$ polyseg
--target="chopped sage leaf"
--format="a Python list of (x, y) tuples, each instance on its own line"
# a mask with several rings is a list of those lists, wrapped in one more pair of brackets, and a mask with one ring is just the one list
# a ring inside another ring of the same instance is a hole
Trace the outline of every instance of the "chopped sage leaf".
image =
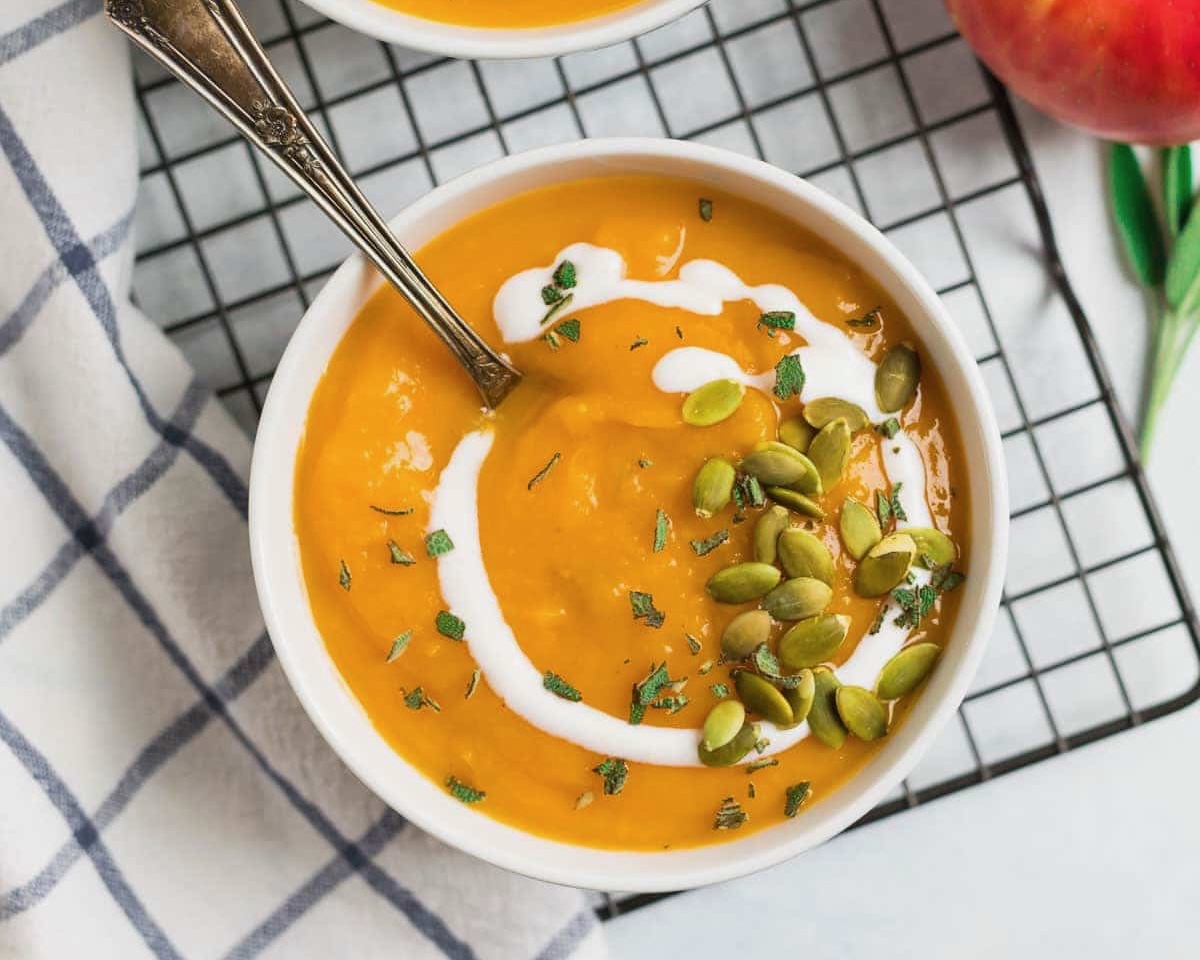
[(645, 706), (638, 702), (636, 690), (631, 704), (630, 713), (628, 721), (630, 725), (638, 725), (643, 721), (645, 712)]
[(549, 306), (559, 303), (566, 295), (557, 286), (552, 284), (543, 287), (541, 291), (541, 297), (545, 305)]
[(555, 328), (555, 332), (574, 344), (580, 340), (581, 330), (581, 323), (579, 319), (573, 318), (564, 321)]
[(473, 697), (476, 692), (481, 676), (480, 669), (474, 668), (465, 690), (464, 699), (469, 700)]
[(665, 614), (654, 607), (653, 595), (640, 591), (629, 591), (629, 598), (634, 620), (644, 620), (645, 625), (656, 629), (662, 627), (665, 621)]
[(675, 714), (687, 706), (690, 701), (686, 695), (680, 694), (676, 696), (660, 698), (649, 705), (653, 708), (666, 710), (670, 714)]
[(527, 489), (532, 491), (535, 486), (547, 477), (556, 464), (560, 461), (562, 456), (560, 452), (555, 452), (548, 462), (528, 481)]
[(702, 644), (700, 640), (693, 635), (685, 633), (685, 637), (690, 651), (692, 655), (698, 655), (702, 649)]
[(438, 613), (435, 619), (435, 626), (438, 633), (450, 639), (460, 641), (464, 639), (466, 625), (463, 620), (447, 611), (443, 610)]
[(913, 629), (919, 626), (922, 620), (931, 610), (937, 598), (937, 593), (932, 586), (925, 585), (915, 589), (908, 587), (897, 588), (892, 591), (892, 597), (901, 608), (901, 613), (894, 622), (898, 626)]
[(894, 416), (886, 420), (875, 428), (881, 435), (888, 439), (893, 439), (900, 429), (900, 423)]
[(569, 293), (550, 305), (540, 321), (540, 325), (544, 326), (552, 320), (570, 305), (573, 299), (573, 294)]
[[(733, 498), (739, 510), (749, 507), (762, 507), (765, 503), (765, 496), (760, 481), (755, 477), (743, 474), (738, 477), (733, 488)], [(735, 522), (740, 522), (735, 518)]]
[(656, 666), (652, 664), (650, 671), (645, 678), (637, 683), (634, 688), (634, 695), (635, 701), (643, 706), (649, 705), (658, 698), (664, 689), (677, 682), (669, 676), (666, 663), (664, 662)]
[(772, 758), (761, 759), (754, 761), (746, 766), (746, 770), (747, 774), (751, 774), (760, 770), (779, 765), (778, 759)]
[(406, 566), (416, 564), (415, 558), (401, 547), (393, 540), (388, 539), (388, 547), (392, 563)]
[(932, 568), (931, 585), (938, 593), (949, 593), (961, 585), (965, 579), (965, 575), (952, 569), (952, 564)]
[(640, 336), (638, 336), (628, 349), (632, 352), (648, 344), (648, 340)]
[(592, 770), (603, 779), (603, 794), (608, 795), (619, 795), (628, 779), (628, 764), (624, 759), (608, 757)]
[(787, 788), (785, 795), (784, 813), (787, 818), (794, 818), (810, 794), (812, 784), (808, 781), (803, 781)]
[(435, 712), (440, 712), (440, 705), (431, 697), (425, 694), (421, 686), (418, 686), (404, 696), (404, 704), (411, 710), (418, 711), (425, 707), (429, 707)]
[(350, 591), (352, 583), (352, 577), (349, 568), (344, 560), (339, 560), (339, 568), (338, 583), (345, 591)]
[(478, 790), (452, 776), (446, 778), (445, 784), (450, 794), (460, 801), (466, 804), (474, 804), (480, 802), (486, 798), (486, 792)]
[(579, 690), (574, 687), (562, 677), (548, 670), (543, 677), (543, 687), (563, 699), (573, 702), (580, 702), (583, 698)]
[(776, 365), (775, 369), (776, 379), (774, 390), (775, 396), (781, 400), (786, 400), (793, 396), (799, 396), (805, 384), (806, 376), (799, 356), (790, 354), (781, 358)]
[(661, 508), (656, 511), (656, 517), (653, 544), (653, 553), (661, 552), (665, 547), (667, 542), (670, 523), (668, 516)]
[(563, 260), (554, 271), (553, 278), (555, 285), (563, 290), (573, 289), (577, 283), (576, 267), (570, 260)]
[(710, 685), (710, 690), (715, 697), (719, 699), (723, 699), (729, 696), (729, 687), (724, 683), (715, 683)]
[(450, 552), (454, 549), (453, 541), (443, 528), (431, 532), (425, 536), (425, 544), (427, 555), (431, 558), (436, 558)]
[(876, 617), (868, 631), (869, 635), (877, 635), (882, 628), (889, 606), (886, 601), (881, 604)]
[(727, 830), (739, 828), (749, 820), (749, 816), (732, 797), (727, 797), (723, 801), (715, 816), (713, 827), (716, 830)]
[(896, 520), (905, 522), (908, 518), (900, 500), (900, 493), (903, 487), (903, 483), (896, 483), (892, 489), (891, 498), (891, 511)]
[(876, 491), (876, 506), (879, 523), (881, 530), (887, 530), (891, 524), (892, 516), (892, 506), (890, 498), (881, 491)]
[(374, 505), (369, 505), (369, 509), (378, 513), (388, 516), (407, 516), (414, 512), (413, 508), (389, 509)]
[(706, 198), (700, 198), (699, 203), (699, 215), (704, 222), (711, 222), (713, 215), (713, 200)]
[(766, 328), (773, 337), (775, 330), (793, 330), (795, 325), (795, 314), (790, 311), (771, 311), (761, 314), (758, 323), (759, 328)]
[(779, 661), (767, 644), (763, 643), (753, 652), (753, 662), (759, 674), (786, 689), (791, 689), (800, 684), (801, 674), (787, 675), (781, 673)]
[(846, 324), (851, 327), (866, 328), (873, 328), (878, 326), (881, 313), (881, 307), (875, 307), (860, 318), (850, 318), (846, 320)]
[(708, 538), (701, 540), (690, 540), (691, 547), (697, 556), (701, 557), (705, 556), (729, 540), (730, 535), (728, 530), (722, 529)]
[(408, 629), (394, 639), (384, 663), (389, 663), (393, 662), (401, 656), (407, 648), (412, 636), (412, 630)]

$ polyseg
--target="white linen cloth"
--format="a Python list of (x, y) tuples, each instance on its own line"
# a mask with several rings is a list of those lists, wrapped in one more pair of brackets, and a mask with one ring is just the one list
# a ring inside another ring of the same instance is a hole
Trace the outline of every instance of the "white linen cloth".
[(600, 958), (606, 951), (584, 894), (519, 878), (455, 852), (408, 825), (351, 777), (310, 725), (275, 662), (253, 593), (245, 523), (249, 443), (166, 338), (129, 303), (131, 213), (137, 188), (134, 110), (126, 43), (100, 14), (99, 0), (8, 0), (0, 6), (0, 594), (0, 958), (225, 957), (481, 958)]

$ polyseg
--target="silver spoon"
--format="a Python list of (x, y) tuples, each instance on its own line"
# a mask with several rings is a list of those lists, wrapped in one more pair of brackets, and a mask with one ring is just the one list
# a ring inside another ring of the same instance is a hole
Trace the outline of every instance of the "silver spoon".
[(271, 64), (233, 0), (105, 0), (106, 15), (148, 53), (228, 119), (244, 137), (263, 152), (324, 211), (384, 275), (443, 340), (475, 382), (487, 406), (495, 408), (520, 381), (521, 375), (466, 323), (419, 268), (351, 178), (295, 100), (294, 95)]

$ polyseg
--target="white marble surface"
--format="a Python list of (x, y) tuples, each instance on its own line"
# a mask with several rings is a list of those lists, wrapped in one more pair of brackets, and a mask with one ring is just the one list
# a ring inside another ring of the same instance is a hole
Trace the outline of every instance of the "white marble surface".
[[(1195, 957), (1200, 925), (1194, 892), (1200, 888), (1200, 767), (1192, 758), (1200, 733), (1200, 705), (1142, 727), (851, 833), (763, 875), (671, 899), (608, 924), (614, 957), (660, 958), (665, 950), (697, 959), (765, 956), (786, 946), (789, 955), (846, 958), (913, 957), (934, 958), (1049, 957)], [(1125, 279), (1105, 209), (1101, 147), (1095, 141), (1022, 110), (1071, 275), (1090, 315), (1125, 410), (1137, 416), (1147, 332), (1140, 293)], [(1190, 356), (1165, 416), (1149, 474), (1193, 594), (1200, 592), (1200, 516), (1192, 505), (1196, 466), (1194, 411), (1200, 410), (1200, 348)]]

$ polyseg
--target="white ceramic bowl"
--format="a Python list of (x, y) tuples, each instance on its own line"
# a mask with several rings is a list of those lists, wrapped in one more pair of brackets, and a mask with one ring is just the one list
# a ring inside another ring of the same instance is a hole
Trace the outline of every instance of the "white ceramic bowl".
[(373, 0), (303, 0), (309, 5), (327, 17), (355, 30), (401, 46), (462, 59), (508, 59), (558, 56), (578, 51), (594, 49), (624, 41), (662, 26), (701, 5), (706, 0), (644, 0), (624, 9), (572, 23), (536, 28), (502, 29), (463, 26), (434, 21), (402, 13)]
[(460, 803), (398, 756), (379, 734), (330, 659), (310, 613), (292, 520), (294, 467), (312, 394), (334, 349), (380, 280), (358, 255), (351, 258), (334, 274), (300, 323), (275, 374), (257, 435), (250, 488), (250, 530), (254, 571), (268, 628), (281, 662), (301, 702), (326, 739), (361, 780), (410, 821), (451, 844), (503, 867), (555, 882), (607, 890), (656, 891), (687, 888), (746, 874), (783, 861), (828, 839), (866, 813), (904, 778), (959, 704), (984, 651), (1000, 596), (1007, 549), (1007, 490), (999, 434), (980, 375), (965, 342), (925, 280), (879, 232), (838, 201), (805, 182), (767, 164), (719, 149), (671, 140), (615, 139), (576, 142), (506, 158), (462, 176), (411, 205), (391, 223), (401, 239), (413, 250), (474, 213), (528, 189), (584, 177), (621, 172), (655, 173), (694, 179), (767, 206), (816, 233), (861, 266), (885, 289), (913, 324), (927, 362), (938, 370), (955, 404), (966, 462), (971, 547), (960, 610), (942, 660), (903, 725), (852, 780), (790, 822), (737, 839), (704, 848), (656, 853), (606, 851), (547, 840), (502, 824)]

